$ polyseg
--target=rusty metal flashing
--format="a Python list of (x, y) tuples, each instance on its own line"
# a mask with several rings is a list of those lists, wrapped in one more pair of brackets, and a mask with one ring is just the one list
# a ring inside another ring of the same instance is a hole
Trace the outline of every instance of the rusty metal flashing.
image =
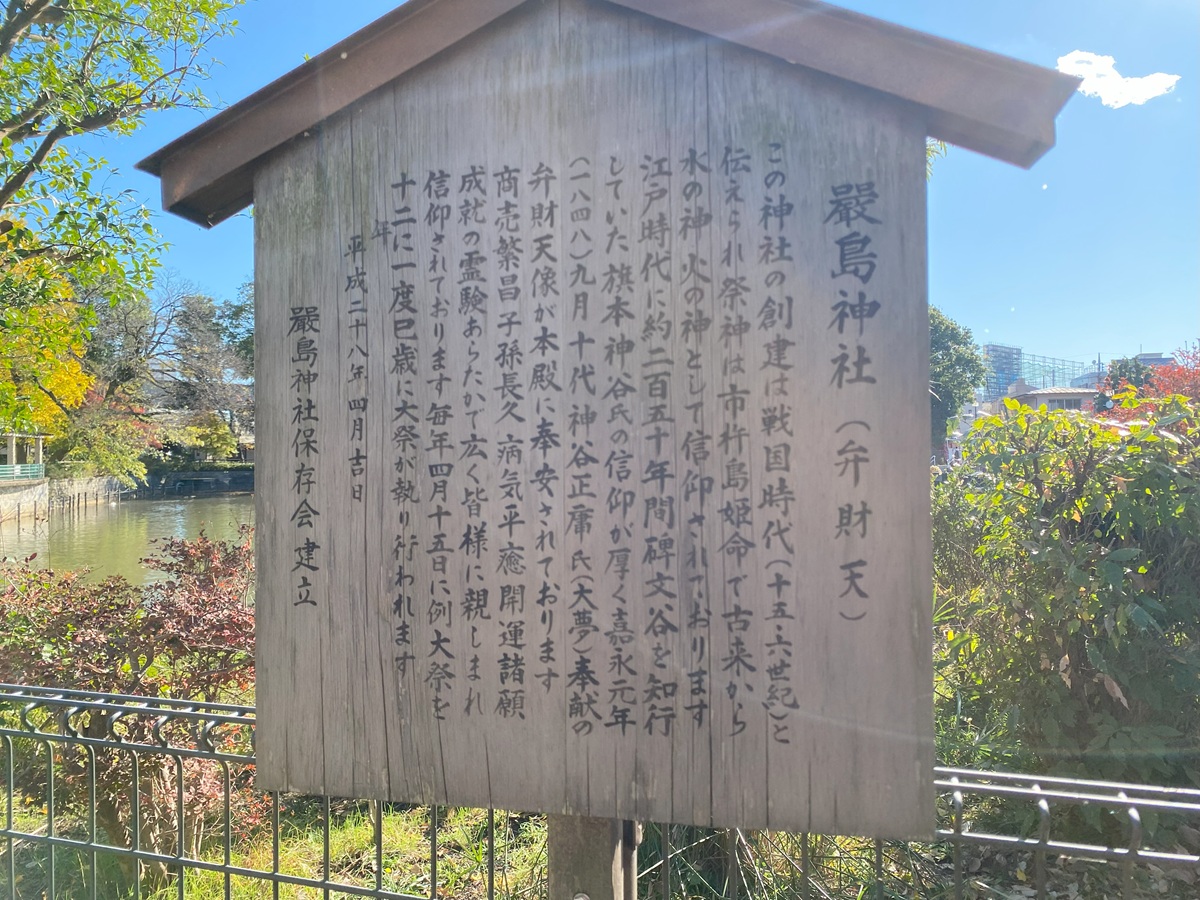
[[(811, 0), (604, 0), (611, 3), (874, 89), (914, 105), (925, 116), (928, 135), (1028, 168), (1055, 143), (1054, 118), (1080, 82), (1077, 78)], [(411, 0), (139, 162), (136, 168), (161, 177), (163, 208), (207, 227), (226, 219), (253, 201), (253, 174), (259, 159), (370, 92), (390, 82), (525, 2), (521, 0)]]

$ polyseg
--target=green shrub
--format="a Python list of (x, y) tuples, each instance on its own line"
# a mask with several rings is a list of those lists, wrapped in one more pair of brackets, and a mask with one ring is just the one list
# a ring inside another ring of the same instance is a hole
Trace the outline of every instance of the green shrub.
[(966, 441), (966, 463), (933, 490), (939, 741), (943, 759), (966, 765), (1020, 767), (1076, 777), (1200, 786), (1200, 458), (1200, 408), (1179, 396), (1163, 403), (1142, 422), (1104, 423), (1076, 413), (1028, 409), (1009, 402), (1006, 416), (982, 420)]
[[(255, 579), (250, 529), (243, 528), (237, 541), (167, 539), (144, 564), (169, 577), (140, 587), (114, 576), (94, 585), (75, 575), (34, 568), (31, 560), (0, 563), (0, 682), (210, 702), (245, 699), (254, 679), (254, 616), (248, 601)], [(167, 854), (177, 851), (181, 827), (191, 843), (183, 849), (196, 853), (207, 823), (220, 823), (223, 770), (212, 760), (182, 759), (180, 774), (169, 754), (143, 758), (135, 775), (129, 755), (114, 745), (95, 749), (72, 743), (56, 745), (52, 768), (48, 766), (49, 744), (17, 738), (8, 747), (12, 794), (40, 802), (52, 787), (56, 811), (66, 815), (91, 815), (115, 846), (133, 847), (135, 827), (139, 846)], [(182, 719), (161, 726), (155, 716), (134, 713), (118, 718), (108, 711), (89, 711), (74, 716), (70, 725), (85, 737), (112, 740), (115, 733), (132, 743), (185, 740), (192, 725)], [(146, 864), (136, 873), (131, 859), (120, 858), (125, 882), (141, 879), (149, 888), (165, 883), (169, 873), (162, 865)], [(249, 743), (249, 732), (218, 735), (217, 739)], [(38, 724), (46, 731), (68, 727), (48, 716)], [(129, 785), (136, 784), (139, 807), (135, 815)], [(184, 802), (179, 804), (176, 789), (184, 790)]]

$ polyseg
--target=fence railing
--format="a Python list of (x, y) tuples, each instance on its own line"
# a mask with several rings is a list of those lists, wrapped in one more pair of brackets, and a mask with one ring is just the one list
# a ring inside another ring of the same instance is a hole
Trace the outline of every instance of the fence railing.
[(41, 464), (19, 464), (15, 465), (0, 465), (0, 483), (33, 480), (42, 480), (45, 476), (45, 466)]
[[(0, 833), (0, 897), (75, 900), (273, 897), (365, 897), (389, 900), (448, 897), (546, 897), (545, 825), (539, 817), (488, 810), (429, 809), (365, 801), (257, 793), (252, 785), (254, 712), (248, 707), (0, 684), (0, 769), (5, 785)], [(1200, 897), (1200, 791), (939, 767), (936, 772), (939, 824), (931, 843), (647, 825), (640, 855), (640, 891), (645, 897), (848, 898), (852, 897)], [(1105, 842), (1078, 842), (1059, 835), (1077, 833), (1081, 821)]]

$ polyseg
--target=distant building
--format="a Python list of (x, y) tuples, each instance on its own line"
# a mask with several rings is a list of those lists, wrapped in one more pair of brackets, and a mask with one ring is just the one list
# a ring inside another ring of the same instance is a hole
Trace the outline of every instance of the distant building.
[(1036, 409), (1044, 405), (1049, 411), (1064, 410), (1091, 411), (1096, 392), (1094, 387), (1083, 388), (1079, 387), (1057, 387), (1035, 388), (1022, 380), (1011, 386), (1008, 395), (1017, 402)]
[[(1070, 387), (1093, 388), (1103, 383), (1107, 377), (1107, 367), (1096, 362), (1091, 370), (1078, 377), (1071, 380)], [(1156, 352), (1138, 353), (1129, 359), (1150, 367), (1154, 367), (1175, 364), (1175, 358)]]
[(986, 375), (981, 400), (985, 402), (994, 401), (1009, 395), (1009, 387), (1020, 380), (1033, 388), (1072, 387), (1075, 381), (1085, 375), (1087, 364), (1072, 360), (1047, 357), (1025, 353), (1021, 348), (998, 344), (985, 344), (982, 349)]
[(1157, 366), (1170, 365), (1175, 364), (1175, 359), (1171, 356), (1166, 356), (1157, 352), (1150, 352), (1146, 353), (1139, 353), (1132, 358), (1136, 361), (1151, 367)]
[(986, 376), (982, 399), (985, 403), (1005, 397), (1009, 386), (1020, 379), (1023, 352), (1021, 348), (997, 344), (987, 344), (982, 347), (982, 352)]
[[(1062, 409), (1092, 412), (1098, 386), (1104, 383), (1109, 369), (1096, 361), (1086, 363), (1027, 354), (1021, 348), (999, 344), (986, 344), (981, 348), (985, 365), (986, 379), (984, 388), (977, 393), (977, 403), (963, 408), (949, 443), (954, 444), (966, 434), (979, 414), (1004, 414), (1003, 400), (1008, 397), (1033, 408), (1044, 406), (1050, 411)], [(1146, 352), (1128, 358), (1151, 367), (1175, 364), (1175, 358), (1155, 352)]]
[(1070, 386), (1080, 388), (1090, 388), (1094, 389), (1104, 381), (1107, 376), (1107, 371), (1103, 369), (1093, 369), (1076, 378), (1071, 380)]
[(23, 434), (11, 432), (0, 434), (0, 484), (39, 480), (45, 477), (43, 458), (44, 434)]

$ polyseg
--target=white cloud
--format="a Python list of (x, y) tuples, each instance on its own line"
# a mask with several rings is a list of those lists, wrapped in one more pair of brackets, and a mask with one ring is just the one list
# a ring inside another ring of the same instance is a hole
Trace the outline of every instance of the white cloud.
[(1057, 69), (1064, 73), (1079, 76), (1084, 79), (1078, 90), (1087, 96), (1099, 98), (1104, 105), (1113, 108), (1120, 108), (1130, 104), (1141, 105), (1154, 98), (1172, 91), (1180, 76), (1163, 73), (1156, 73), (1139, 77), (1123, 77), (1116, 71), (1114, 57), (1077, 50), (1057, 59)]

